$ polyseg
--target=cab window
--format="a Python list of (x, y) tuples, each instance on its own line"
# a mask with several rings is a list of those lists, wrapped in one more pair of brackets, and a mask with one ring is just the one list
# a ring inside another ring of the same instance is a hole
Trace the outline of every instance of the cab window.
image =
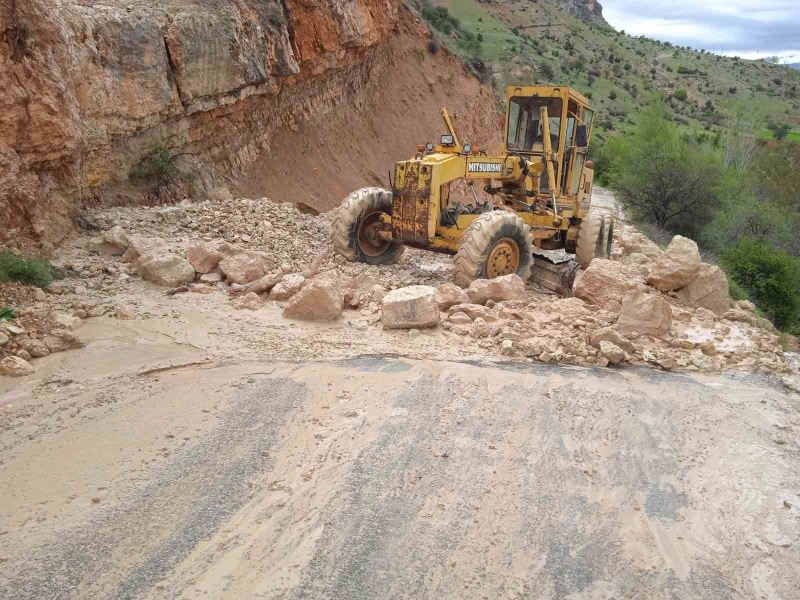
[(510, 99), (507, 147), (508, 151), (527, 152), (542, 152), (544, 148), (543, 132), (544, 128), (541, 122), (540, 107), (547, 107), (549, 122), (551, 147), (553, 151), (559, 150), (562, 106), (561, 98), (538, 98), (514, 97)]

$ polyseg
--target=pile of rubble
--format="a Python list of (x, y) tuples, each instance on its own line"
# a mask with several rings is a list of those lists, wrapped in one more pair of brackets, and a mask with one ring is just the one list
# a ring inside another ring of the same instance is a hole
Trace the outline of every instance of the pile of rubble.
[(82, 342), (72, 330), (80, 323), (80, 319), (64, 313), (54, 313), (48, 306), (48, 294), (38, 288), (29, 288), (16, 284), (3, 284), (0, 289), (0, 296), (6, 304), (12, 302), (17, 306), (26, 305), (17, 311), (14, 320), (0, 321), (0, 375), (20, 376), (30, 374), (34, 370), (30, 362), (34, 358), (38, 358), (75, 348), (82, 347)]
[[(60, 265), (73, 273), (81, 283), (56, 283), (69, 292), (63, 297), (59, 319), (81, 319), (106, 312), (132, 319), (129, 309), (114, 306), (115, 293), (141, 279), (166, 288), (169, 294), (225, 292), (234, 308), (257, 311), (266, 305), (281, 308), (284, 318), (334, 321), (346, 310), (357, 310), (356, 327), (379, 327), (388, 331), (439, 328), (441, 341), (458, 348), (458, 355), (471, 348), (537, 361), (606, 366), (623, 363), (652, 365), (663, 369), (716, 370), (740, 368), (782, 371), (787, 368), (775, 329), (747, 302), (731, 302), (725, 275), (717, 266), (702, 263), (696, 243), (677, 235), (664, 251), (629, 225), (617, 230), (611, 260), (595, 260), (575, 281), (572, 298), (561, 298), (514, 275), (478, 281), (463, 289), (451, 284), (451, 258), (408, 248), (397, 265), (373, 266), (349, 262), (331, 254), (328, 242), (332, 214), (306, 215), (290, 205), (252, 199), (224, 199), (159, 208), (114, 208), (85, 216), (86, 227), (98, 229), (97, 235), (78, 240)], [(4, 354), (25, 360), (57, 345), (50, 339), (34, 344), (35, 335), (4, 347)]]

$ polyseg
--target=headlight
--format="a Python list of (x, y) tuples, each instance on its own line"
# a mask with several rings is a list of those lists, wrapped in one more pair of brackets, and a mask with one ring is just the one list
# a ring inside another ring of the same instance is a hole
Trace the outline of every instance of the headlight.
[(442, 134), (440, 140), (440, 144), (443, 146), (453, 146), (454, 144), (454, 136), (449, 134)]
[(430, 152), (434, 150), (434, 145), (432, 142), (428, 142), (427, 144), (426, 142), (425, 149)]
[(462, 150), (463, 154), (470, 154), (472, 150), (472, 147), (470, 143), (465, 143), (463, 146)]

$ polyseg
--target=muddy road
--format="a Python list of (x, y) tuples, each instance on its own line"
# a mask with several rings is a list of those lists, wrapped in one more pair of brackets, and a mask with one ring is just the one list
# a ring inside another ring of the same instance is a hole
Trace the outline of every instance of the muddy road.
[(143, 366), (132, 357), (109, 376), (109, 364), (99, 364), (103, 377), (46, 375), (32, 388), (8, 392), (2, 414), (0, 493), (0, 597), (7, 598), (623, 598), (797, 598), (800, 488), (797, 397), (767, 378), (690, 376), (639, 369), (611, 370), (515, 363), (438, 362), (376, 357), (314, 362), (213, 362), (198, 358), (189, 350)]

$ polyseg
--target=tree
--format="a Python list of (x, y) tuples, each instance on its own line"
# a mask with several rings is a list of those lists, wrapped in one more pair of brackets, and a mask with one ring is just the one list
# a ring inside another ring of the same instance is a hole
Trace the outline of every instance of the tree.
[(673, 232), (696, 236), (713, 217), (720, 203), (719, 188), (723, 183), (724, 175), (721, 158), (711, 148), (686, 141), (681, 134), (677, 125), (666, 118), (667, 111), (663, 98), (657, 97), (642, 111), (639, 122), (630, 136), (611, 138), (601, 152), (606, 156), (600, 162), (607, 165), (607, 177), (624, 205), (634, 219), (651, 223)]
[(790, 129), (789, 125), (783, 124), (769, 123), (768, 128), (773, 134), (774, 139), (778, 140), (782, 140), (786, 138)]
[(745, 289), (753, 300), (768, 316), (778, 328), (795, 332), (800, 324), (800, 260), (767, 245), (750, 239), (744, 239), (723, 253), (722, 260), (727, 272), (738, 285)]

